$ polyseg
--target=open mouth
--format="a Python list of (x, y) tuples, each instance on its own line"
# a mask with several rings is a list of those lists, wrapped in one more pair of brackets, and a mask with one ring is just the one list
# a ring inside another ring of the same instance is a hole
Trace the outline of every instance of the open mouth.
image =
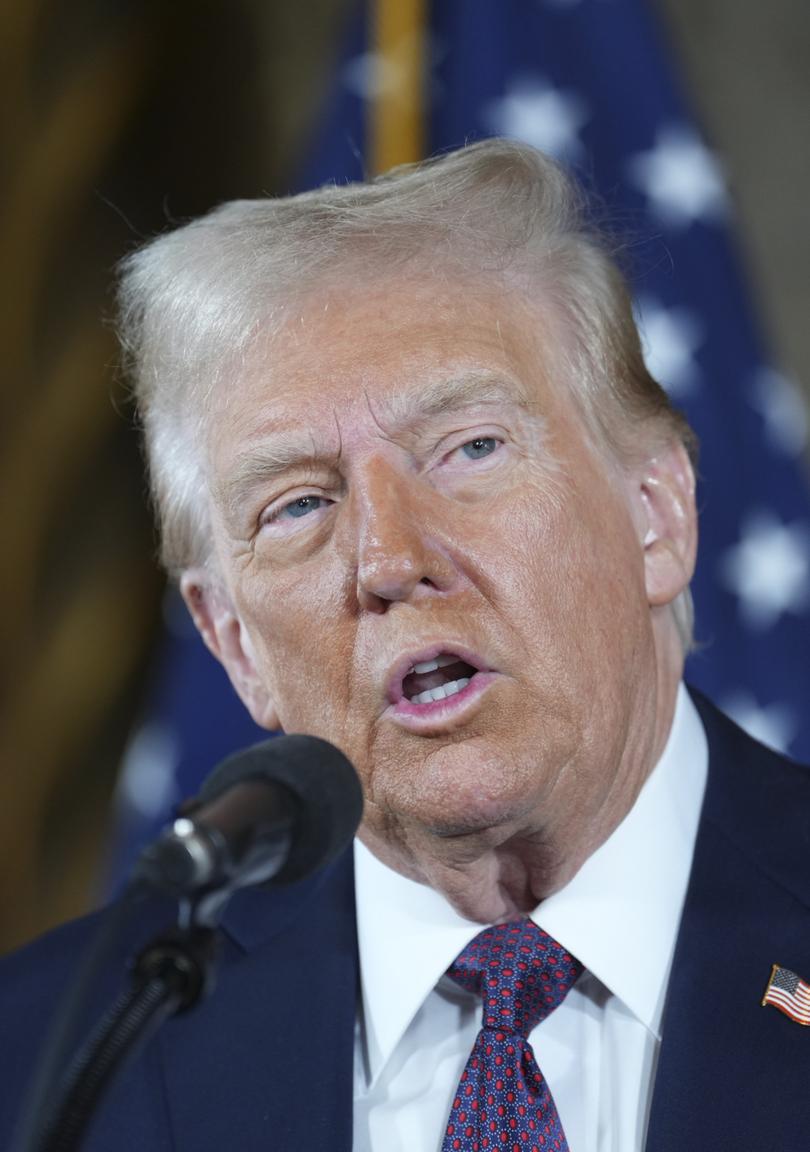
[(402, 684), (402, 696), (413, 705), (424, 704), (444, 700), (461, 692), (470, 682), (478, 670), (455, 654), (449, 653), (440, 653), (436, 658), (427, 661), (414, 664), (404, 678)]
[(389, 704), (387, 714), (391, 720), (414, 732), (431, 735), (459, 725), (476, 714), (479, 703), (490, 687), (499, 677), (499, 672), (487, 666), (471, 649), (451, 650), (437, 644), (401, 657), (389, 675), (387, 693)]

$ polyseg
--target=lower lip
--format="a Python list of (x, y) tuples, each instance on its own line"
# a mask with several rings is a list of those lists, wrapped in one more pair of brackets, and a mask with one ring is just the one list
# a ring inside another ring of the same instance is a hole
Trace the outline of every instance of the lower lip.
[(414, 703), (403, 697), (395, 704), (390, 705), (386, 713), (391, 719), (412, 730), (441, 727), (445, 723), (457, 723), (462, 714), (477, 702), (489, 686), (497, 678), (497, 673), (489, 672), (477, 672), (462, 690), (449, 697), (440, 700), (423, 703)]

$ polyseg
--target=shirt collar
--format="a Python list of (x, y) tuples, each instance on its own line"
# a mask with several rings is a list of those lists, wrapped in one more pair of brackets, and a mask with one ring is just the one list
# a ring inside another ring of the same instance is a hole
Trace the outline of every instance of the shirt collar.
[(633, 808), (605, 843), (593, 853), (570, 882), (537, 908), (531, 918), (578, 958), (659, 1040), (663, 1003), (688, 881), (708, 768), (708, 745), (697, 711), (685, 688), (680, 686), (672, 728), (663, 755), (645, 783)]
[[(531, 917), (579, 959), (652, 1032), (658, 1037), (665, 993), (691, 863), (708, 764), (707, 742), (697, 712), (684, 687), (680, 686), (672, 728), (664, 752), (627, 817), (565, 887), (540, 905)], [(461, 917), (440, 894), (389, 869), (357, 840), (355, 847), (357, 915), (365, 1047), (369, 1082), (374, 1082), (417, 1012), (451, 962), (482, 927)]]

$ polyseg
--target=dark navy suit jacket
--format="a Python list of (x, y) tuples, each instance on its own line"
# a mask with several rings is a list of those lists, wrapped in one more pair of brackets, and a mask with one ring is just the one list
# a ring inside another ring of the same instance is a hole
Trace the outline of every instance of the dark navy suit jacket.
[[(810, 980), (810, 773), (757, 745), (701, 698), (697, 699), (711, 749), (708, 783), (668, 993), (647, 1141), (648, 1152), (682, 1152), (686, 1150), (796, 1152), (810, 1148), (810, 1030), (760, 1002), (774, 962)], [(233, 900), (224, 921), (224, 950), (215, 992), (195, 1011), (169, 1021), (111, 1090), (88, 1135), (87, 1152), (273, 1152), (278, 1149), (349, 1152), (351, 1144), (353, 1046), (358, 979), (351, 852), (324, 874), (295, 888), (245, 891)], [(0, 1149), (10, 1147), (10, 1131), (54, 1005), (97, 920), (91, 917), (60, 929), (0, 963)], [(112, 1001), (122, 981), (124, 958), (170, 920), (169, 911), (155, 908), (128, 929), (118, 957), (97, 984), (94, 1013)]]

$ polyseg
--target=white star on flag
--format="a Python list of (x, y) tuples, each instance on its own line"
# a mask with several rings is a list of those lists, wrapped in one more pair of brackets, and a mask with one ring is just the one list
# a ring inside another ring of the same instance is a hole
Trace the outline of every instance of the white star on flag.
[(704, 342), (704, 329), (696, 313), (689, 309), (681, 307), (666, 308), (658, 300), (648, 296), (641, 296), (635, 302), (635, 310), (646, 365), (651, 374), (673, 397), (680, 398), (692, 391), (698, 381), (700, 372), (694, 356)]
[(482, 110), (482, 119), (496, 134), (521, 140), (561, 160), (573, 160), (584, 152), (578, 133), (590, 117), (587, 105), (576, 93), (556, 89), (543, 80), (524, 78), (515, 82), (503, 98), (489, 102)]
[(651, 211), (666, 225), (677, 228), (687, 226), (698, 219), (711, 220), (724, 218), (727, 210), (727, 199), (724, 180), (719, 162), (705, 146), (695, 132), (682, 126), (671, 126), (660, 129), (653, 149), (630, 158), (627, 165), (630, 181), (648, 197)]
[(739, 691), (724, 697), (722, 704), (723, 708), (749, 735), (777, 751), (786, 753), (799, 728), (794, 712), (786, 704), (776, 703), (761, 707), (750, 692)]
[(155, 722), (147, 724), (137, 731), (125, 752), (116, 797), (116, 804), (141, 816), (153, 818), (168, 810), (179, 799), (175, 778), (175, 773), (179, 755), (178, 742), (168, 727)]
[(739, 543), (727, 551), (721, 560), (720, 571), (723, 582), (738, 596), (740, 611), (746, 623), (755, 628), (764, 629), (774, 625), (785, 612), (802, 613), (810, 596), (810, 531), (803, 523), (783, 524), (771, 512), (762, 511), (751, 516), (744, 525)]
[(372, 100), (402, 87), (405, 77), (400, 68), (389, 58), (374, 52), (367, 52), (354, 57), (347, 61), (342, 73), (343, 84), (351, 92), (364, 100)]
[(400, 37), (388, 54), (370, 51), (351, 58), (345, 63), (342, 73), (342, 84), (351, 92), (362, 99), (373, 100), (383, 96), (391, 96), (406, 101), (410, 99), (411, 63), (415, 46), (425, 60), (431, 85), (435, 89), (434, 69), (444, 54), (439, 48), (434, 38), (427, 35), (423, 38), (408, 35)]
[(793, 383), (782, 374), (771, 368), (763, 368), (754, 378), (749, 397), (752, 406), (764, 419), (766, 436), (773, 447), (789, 456), (798, 456), (804, 451), (808, 440), (808, 423), (806, 403)]

